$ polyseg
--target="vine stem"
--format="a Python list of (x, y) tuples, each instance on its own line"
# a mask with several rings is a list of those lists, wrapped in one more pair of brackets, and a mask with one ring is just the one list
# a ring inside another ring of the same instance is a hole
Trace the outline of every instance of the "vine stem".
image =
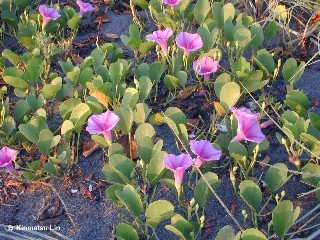
[(225, 210), (237, 226), (241, 231), (245, 231), (244, 230), (241, 226), (239, 222), (237, 220), (232, 214), (230, 211), (219, 196), (218, 195), (213, 189), (203, 174), (198, 167), (197, 170), (201, 176), (201, 177), (205, 182), (210, 190), (213, 194), (220, 204)]

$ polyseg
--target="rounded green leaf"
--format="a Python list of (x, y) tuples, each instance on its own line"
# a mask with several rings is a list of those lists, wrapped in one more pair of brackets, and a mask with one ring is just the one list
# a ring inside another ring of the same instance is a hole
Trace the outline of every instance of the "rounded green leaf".
[(147, 220), (146, 223), (149, 226), (154, 229), (161, 223), (165, 220), (172, 217), (174, 213), (174, 207), (169, 201), (165, 200), (159, 200), (154, 202), (153, 202), (147, 207), (145, 215)]
[(120, 119), (116, 127), (118, 129), (122, 130), (123, 132), (128, 134), (131, 130), (133, 122), (133, 114), (130, 108), (126, 107), (120, 107), (115, 111), (116, 115), (118, 115)]
[[(197, 183), (194, 191), (194, 195), (195, 199), (199, 204), (200, 206), (204, 206), (207, 202), (209, 198), (212, 193), (207, 184), (203, 178), (201, 178)], [(219, 187), (221, 182), (216, 174), (212, 172), (208, 172), (204, 174), (204, 177), (213, 189), (215, 189)]]
[(298, 217), (300, 213), (300, 207), (297, 207), (294, 211), (293, 207), (293, 203), (292, 202), (288, 200), (284, 200), (279, 203), (278, 204), (274, 209), (272, 213), (272, 219), (274, 231), (279, 237), (284, 238), (284, 237), (286, 233), (289, 229), (291, 225), (295, 222)]
[(233, 240), (235, 239), (235, 235), (234, 230), (232, 227), (233, 226), (228, 225), (220, 229), (215, 240)]
[(246, 48), (250, 42), (252, 37), (251, 36), (251, 32), (246, 28), (240, 28), (235, 31), (234, 41), (236, 41), (237, 42), (239, 47), (244, 48)]
[[(270, 168), (268, 170), (265, 176), (265, 179), (264, 179), (267, 186), (270, 191), (273, 192), (280, 188), (283, 184), (285, 184), (288, 179), (287, 175), (288, 171), (288, 169), (286, 165), (282, 163), (278, 163), (276, 164)], [(279, 169), (284, 169), (282, 170)]]
[(137, 217), (143, 212), (144, 208), (139, 195), (136, 191), (134, 187), (130, 185), (126, 185), (121, 192), (121, 190), (119, 190), (115, 192), (116, 195), (119, 199), (125, 206), (133, 217)]
[(220, 95), (220, 100), (223, 107), (227, 110), (231, 107), (234, 106), (240, 97), (241, 95), (241, 89), (239, 85), (237, 83), (233, 82), (228, 82), (221, 88)]
[(262, 193), (258, 185), (252, 181), (250, 180), (245, 180), (241, 182), (239, 187), (241, 196), (246, 203), (253, 208), (256, 209), (258, 208), (262, 201)]
[(251, 229), (247, 229), (242, 233), (241, 238), (243, 240), (267, 240), (266, 236), (260, 231), (258, 229), (250, 228)]
[(115, 231), (115, 237), (120, 240), (139, 240), (139, 237), (137, 233), (134, 228), (130, 225), (128, 224), (122, 223), (118, 225), (117, 224)]

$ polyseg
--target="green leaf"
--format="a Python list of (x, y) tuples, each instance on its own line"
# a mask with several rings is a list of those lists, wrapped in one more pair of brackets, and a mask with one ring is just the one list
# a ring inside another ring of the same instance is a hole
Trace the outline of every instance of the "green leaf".
[(173, 123), (180, 124), (187, 124), (187, 119), (185, 115), (179, 108), (175, 107), (170, 107), (166, 109), (165, 113), (164, 113), (167, 118), (169, 118), (175, 122)]
[(119, 129), (125, 133), (127, 133), (127, 134), (131, 132), (131, 130), (133, 122), (133, 114), (131, 110), (127, 107), (120, 107), (115, 111), (116, 115), (118, 115), (120, 119), (116, 127), (118, 129)]
[(242, 233), (241, 238), (243, 240), (267, 240), (268, 238), (260, 231), (254, 228), (249, 228), (251, 229), (247, 229)]
[(191, 234), (195, 234), (193, 232), (195, 229), (194, 225), (193, 225), (183, 217), (181, 215), (177, 214), (175, 214), (171, 219), (171, 225), (166, 225), (165, 228), (176, 235), (181, 239), (188, 240), (195, 239), (191, 237)]
[[(320, 180), (320, 166), (317, 164), (311, 163), (307, 163), (301, 170), (301, 172), (304, 172), (308, 174), (301, 174), (302, 178), (302, 182), (303, 182), (314, 187), (316, 187), (318, 184)], [(310, 175), (310, 174), (314, 174), (315, 175)]]
[(236, 30), (234, 37), (234, 41), (236, 41), (238, 42), (238, 46), (242, 48), (246, 48), (250, 42), (252, 37), (251, 36), (251, 32), (246, 28), (240, 28)]
[(24, 73), (23, 71), (17, 68), (13, 67), (9, 67), (4, 70), (2, 76), (3, 74), (3, 80), (8, 84), (11, 86), (12, 86), (21, 90), (26, 90), (28, 87), (28, 83), (27, 81), (23, 79), (25, 74)]
[(276, 66), (275, 65), (272, 55), (265, 49), (262, 49), (257, 52), (257, 56), (253, 58), (256, 63), (261, 71), (263, 71), (264, 77), (264, 79), (268, 78), (270, 74), (272, 74)]
[(18, 123), (22, 122), (23, 119), (30, 111), (31, 110), (27, 101), (25, 100), (18, 100), (20, 101), (16, 102), (13, 112), (13, 115), (14, 117), (17, 122)]
[(215, 239), (216, 240), (235, 240), (235, 236), (234, 229), (233, 230), (232, 226), (228, 225), (220, 229)]
[(260, 189), (258, 185), (257, 184), (250, 180), (245, 180), (241, 182), (239, 188), (240, 190), (240, 194), (244, 201), (251, 207), (255, 209), (257, 209), (261, 203), (262, 201), (262, 194)]
[(117, 225), (115, 231), (115, 235), (116, 239), (123, 240), (139, 240), (139, 237), (136, 231), (131, 225), (123, 223)]
[(118, 197), (122, 204), (125, 205), (125, 206), (133, 217), (137, 217), (144, 211), (143, 206), (139, 195), (136, 191), (133, 186), (129, 185), (126, 185), (121, 192), (121, 190), (119, 190), (115, 192), (117, 197)]
[(166, 75), (164, 79), (164, 83), (166, 87), (167, 87), (169, 91), (171, 91), (175, 89), (179, 86), (179, 79), (177, 77), (170, 75)]
[(40, 152), (45, 154), (50, 155), (50, 152), (51, 148), (55, 147), (60, 141), (61, 137), (60, 135), (54, 136), (52, 132), (48, 129), (43, 129), (39, 134), (39, 139), (37, 144)]
[(264, 33), (262, 28), (260, 24), (258, 23), (253, 23), (250, 29), (252, 38), (251, 43), (255, 50), (256, 50), (260, 49), (262, 44), (264, 40)]
[(106, 177), (106, 181), (112, 183), (127, 184), (131, 183), (131, 176), (134, 169), (134, 166), (132, 160), (121, 154), (114, 154), (109, 156), (109, 164), (106, 164), (103, 168), (103, 173)]
[(147, 104), (143, 103), (139, 103), (136, 105), (136, 109), (133, 114), (134, 122), (138, 125), (146, 122), (146, 120), (151, 112), (151, 110), (148, 106)]
[(137, 143), (137, 149), (139, 157), (144, 163), (146, 165), (150, 163), (152, 157), (154, 145), (152, 138), (151, 138), (148, 136), (143, 136), (145, 137), (141, 137)]
[(90, 108), (87, 104), (83, 103), (81, 103), (75, 107), (72, 111), (71, 113), (70, 120), (74, 125), (74, 131), (78, 132), (79, 134), (82, 129), (83, 125), (85, 124), (88, 117), (90, 116), (92, 112)]
[(272, 219), (274, 232), (280, 237), (284, 240), (285, 235), (290, 228), (291, 225), (295, 222), (298, 217), (300, 213), (300, 209), (299, 205), (294, 211), (293, 207), (293, 203), (292, 202), (288, 200), (284, 200), (279, 203), (278, 204), (274, 209), (272, 213)]
[(292, 87), (294, 86), (296, 82), (300, 79), (304, 72), (305, 68), (305, 64), (304, 60), (298, 67), (297, 61), (293, 58), (288, 58), (283, 66), (282, 72), (284, 80)]
[(195, 5), (194, 10), (194, 14), (195, 18), (200, 25), (205, 21), (206, 17), (209, 12), (211, 8), (210, 3), (208, 0), (198, 0)]
[(150, 123), (144, 123), (140, 125), (139, 125), (135, 132), (134, 138), (138, 143), (140, 139), (146, 136), (152, 138), (155, 134), (156, 133), (153, 127)]
[(26, 68), (26, 74), (28, 77), (29, 82), (38, 83), (40, 79), (40, 75), (42, 70), (42, 60), (39, 58), (31, 58), (28, 62)]
[(65, 119), (69, 118), (72, 111), (77, 105), (81, 104), (81, 99), (79, 98), (71, 98), (61, 103), (59, 107), (59, 112), (62, 118)]
[(145, 76), (143, 76), (139, 78), (139, 93), (140, 99), (141, 101), (145, 101), (149, 96), (151, 90), (153, 86), (152, 82), (149, 77)]
[(67, 25), (68, 23), (68, 27), (72, 30), (77, 30), (79, 26), (79, 22), (81, 21), (82, 17), (79, 13), (75, 13), (77, 14), (74, 14), (72, 18), (68, 20)]
[(57, 166), (50, 162), (47, 162), (46, 164), (45, 162), (44, 169), (46, 171), (50, 174), (54, 176), (58, 176)]
[(71, 140), (72, 132), (74, 128), (74, 124), (69, 120), (65, 120), (62, 124), (61, 129), (61, 134), (65, 140), (65, 141), (69, 142)]
[(229, 110), (230, 107), (234, 106), (240, 97), (241, 95), (241, 89), (240, 87), (237, 83), (233, 82), (227, 82), (221, 89), (219, 96), (220, 96), (221, 105), (226, 109), (224, 110)]
[(115, 193), (117, 191), (122, 191), (124, 186), (123, 185), (115, 184), (113, 185), (112, 185), (107, 188), (105, 194), (106, 192), (106, 200), (113, 202), (115, 202), (119, 201), (119, 200)]
[(270, 21), (267, 26), (266, 29), (265, 34), (267, 39), (270, 40), (274, 37), (278, 30), (278, 26), (275, 21)]
[(158, 182), (164, 172), (164, 167), (162, 163), (164, 159), (164, 158), (167, 154), (167, 153), (163, 151), (159, 151), (161, 152), (156, 153), (150, 161), (150, 162), (147, 168), (146, 177), (154, 186), (157, 185)]
[[(212, 194), (212, 193), (202, 176), (201, 179), (198, 181), (194, 190), (194, 195), (195, 199), (199, 204), (201, 206), (205, 206), (209, 198)], [(208, 172), (204, 174), (204, 177), (213, 189), (215, 189), (219, 187), (221, 182), (216, 174), (212, 172)]]
[[(264, 179), (268, 188), (271, 192), (274, 192), (287, 182), (288, 178), (287, 173), (288, 175), (288, 169), (286, 165), (282, 163), (278, 163), (276, 164), (270, 168), (268, 170), (265, 176), (265, 179)], [(284, 170), (279, 170), (282, 169)]]
[(291, 91), (287, 94), (285, 102), (289, 107), (301, 117), (305, 117), (309, 108), (310, 102), (307, 96), (302, 92), (298, 90), (295, 90)]
[(145, 214), (146, 218), (146, 224), (150, 227), (154, 229), (160, 224), (167, 219), (171, 218), (174, 214), (174, 207), (169, 201), (165, 200), (157, 200), (159, 201), (152, 202), (148, 207), (146, 210)]
[(153, 83), (154, 84), (156, 85), (159, 82), (162, 75), (166, 67), (165, 62), (161, 61), (156, 61), (151, 64), (150, 63), (149, 72), (149, 77)]
[(21, 60), (19, 56), (20, 55), (18, 55), (10, 50), (11, 49), (4, 49), (2, 53), (2, 56), (9, 61), (15, 66), (17, 66)]

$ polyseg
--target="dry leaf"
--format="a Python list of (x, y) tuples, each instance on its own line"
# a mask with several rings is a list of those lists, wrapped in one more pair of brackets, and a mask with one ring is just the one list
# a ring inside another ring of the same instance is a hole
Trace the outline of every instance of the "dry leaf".
[(264, 171), (264, 169), (268, 166), (264, 164), (268, 164), (270, 162), (270, 158), (271, 157), (267, 156), (259, 163), (260, 167), (260, 170), (263, 171)]
[(98, 90), (90, 90), (89, 95), (97, 99), (99, 102), (100, 103), (107, 108), (108, 108), (109, 104), (109, 97), (102, 92)]
[(237, 202), (233, 201), (232, 203), (231, 201), (230, 207), (230, 211), (232, 215), (235, 215), (236, 214), (237, 206)]
[(76, 54), (71, 54), (73, 61), (78, 65), (80, 65), (83, 61), (84, 59), (78, 55)]
[(184, 100), (191, 96), (191, 94), (195, 91), (195, 87), (191, 86), (193, 87), (189, 87), (184, 90), (181, 90), (178, 95), (178, 99), (183, 100)]
[(108, 38), (110, 41), (114, 41), (119, 38), (119, 35), (112, 33), (107, 33), (109, 32), (105, 33), (105, 34)]
[(190, 132), (194, 131), (195, 129), (199, 124), (200, 120), (196, 118), (194, 119), (188, 119), (187, 122), (187, 131)]
[(95, 150), (99, 148), (99, 144), (94, 141), (89, 141), (91, 142), (84, 142), (83, 145), (83, 156), (86, 157), (87, 157), (92, 154)]
[[(130, 158), (130, 148), (128, 135), (123, 135), (118, 139), (118, 143), (121, 144), (125, 151), (126, 156), (129, 158)], [(132, 157), (133, 159), (137, 159), (138, 158), (137, 145), (136, 143), (132, 138), (131, 143), (131, 147)]]

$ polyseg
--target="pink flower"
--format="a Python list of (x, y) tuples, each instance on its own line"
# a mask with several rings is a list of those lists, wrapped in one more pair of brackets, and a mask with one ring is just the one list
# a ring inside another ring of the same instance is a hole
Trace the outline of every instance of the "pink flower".
[(268, 120), (266, 121), (262, 123), (261, 123), (260, 127), (263, 129), (264, 128), (268, 128), (270, 126), (274, 125), (274, 121), (272, 120)]
[(172, 29), (168, 28), (163, 31), (159, 30), (153, 32), (153, 34), (149, 35), (147, 35), (146, 39), (149, 41), (158, 43), (160, 46), (165, 55), (167, 55), (168, 49), (167, 50), (167, 45), (168, 39), (172, 36), (173, 32)]
[(197, 155), (197, 158), (194, 165), (199, 168), (203, 165), (203, 163), (214, 160), (218, 160), (221, 158), (222, 152), (214, 148), (210, 142), (206, 140), (202, 140), (198, 141), (194, 140), (191, 140), (190, 143), (190, 147), (192, 152), (196, 155)]
[(14, 167), (12, 163), (15, 157), (18, 153), (18, 151), (11, 149), (5, 146), (0, 151), (0, 167), (2, 167), (6, 168), (7, 171), (12, 172), (17, 172), (17, 171)]
[(62, 15), (58, 14), (58, 13), (56, 9), (47, 7), (44, 5), (40, 5), (39, 8), (39, 12), (40, 14), (43, 18), (42, 28), (43, 28), (47, 25), (50, 20), (55, 20), (57, 19)]
[(185, 170), (191, 166), (192, 166), (192, 160), (190, 156), (186, 154), (183, 154), (176, 156), (172, 154), (168, 154), (165, 158), (163, 162), (163, 166), (174, 173), (175, 183), (176, 187), (179, 188), (181, 187)]
[(181, 0), (163, 0), (163, 3), (170, 6), (172, 9), (178, 4), (179, 4)]
[(85, 3), (80, 0), (77, 0), (76, 2), (80, 8), (80, 14), (83, 16), (85, 13), (90, 12), (95, 10), (95, 8), (89, 3)]
[(99, 115), (92, 115), (88, 120), (88, 125), (86, 129), (90, 134), (103, 134), (103, 135), (107, 140), (111, 140), (112, 136), (111, 135), (111, 131), (116, 125), (120, 119), (118, 116), (111, 111), (106, 111), (106, 112)]
[(182, 32), (177, 36), (176, 41), (177, 45), (184, 50), (184, 54), (187, 56), (189, 56), (190, 52), (192, 52), (202, 48), (203, 44), (202, 40), (199, 34), (193, 34), (185, 32)]
[(261, 131), (258, 119), (260, 115), (259, 113), (255, 114), (252, 113), (250, 109), (244, 108), (237, 109), (233, 107), (229, 109), (233, 112), (233, 113), (237, 119), (238, 123), (237, 136), (234, 137), (233, 140), (239, 142), (244, 140), (251, 141), (257, 143), (261, 143), (265, 138), (265, 137)]
[(205, 81), (210, 79), (210, 74), (216, 72), (219, 64), (219, 62), (217, 61), (212, 60), (212, 58), (208, 57), (204, 57), (199, 60), (193, 62), (193, 68), (195, 72), (197, 72), (198, 75), (204, 76)]

